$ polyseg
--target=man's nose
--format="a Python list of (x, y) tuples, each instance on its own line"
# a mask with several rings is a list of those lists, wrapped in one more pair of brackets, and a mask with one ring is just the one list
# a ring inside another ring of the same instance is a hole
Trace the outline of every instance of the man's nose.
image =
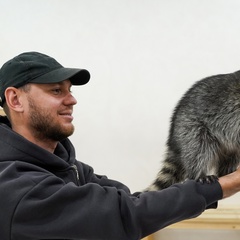
[(77, 101), (75, 97), (70, 93), (65, 97), (64, 102), (64, 104), (67, 105), (73, 105), (77, 104)]

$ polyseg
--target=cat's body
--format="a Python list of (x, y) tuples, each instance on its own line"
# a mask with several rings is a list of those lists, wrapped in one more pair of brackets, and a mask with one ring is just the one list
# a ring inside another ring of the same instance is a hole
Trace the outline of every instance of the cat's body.
[(148, 190), (157, 190), (165, 188), (175, 183), (184, 181), (187, 179), (198, 179), (210, 175), (222, 176), (235, 170), (240, 162), (240, 71), (229, 74), (224, 74), (212, 76), (201, 80), (194, 84), (185, 94), (179, 102), (174, 111), (172, 118), (167, 144), (166, 156), (163, 162), (163, 165), (158, 174), (155, 180)]

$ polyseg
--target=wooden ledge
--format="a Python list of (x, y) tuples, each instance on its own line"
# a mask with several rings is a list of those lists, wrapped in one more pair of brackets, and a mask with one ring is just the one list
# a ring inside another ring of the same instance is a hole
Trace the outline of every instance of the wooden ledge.
[(153, 240), (153, 235), (151, 235), (149, 236), (142, 239), (143, 240)]
[(201, 215), (199, 217), (187, 220), (182, 221), (167, 227), (167, 228), (184, 229), (229, 229), (233, 230), (236, 229), (240, 229), (240, 205), (239, 208), (223, 208), (207, 210)]
[[(208, 229), (229, 230), (239, 230), (240, 228), (240, 205), (239, 207), (229, 208), (231, 207), (225, 208), (221, 207), (223, 208), (216, 209), (206, 210), (203, 214), (196, 218), (191, 219), (176, 223), (167, 227), (167, 229)], [(154, 234), (142, 239), (143, 240), (153, 240), (154, 238)]]

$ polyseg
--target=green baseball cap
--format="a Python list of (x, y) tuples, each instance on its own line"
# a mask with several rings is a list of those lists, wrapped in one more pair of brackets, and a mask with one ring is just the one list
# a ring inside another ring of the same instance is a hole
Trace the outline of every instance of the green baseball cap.
[(28, 83), (55, 83), (63, 81), (67, 79), (71, 81), (72, 85), (82, 85), (87, 83), (90, 79), (90, 73), (86, 69), (74, 68), (65, 68), (53, 58), (44, 54), (37, 52), (26, 52), (19, 55), (8, 61), (4, 64), (0, 70), (0, 106), (2, 106), (5, 101), (5, 90), (9, 87), (14, 87), (18, 88)]

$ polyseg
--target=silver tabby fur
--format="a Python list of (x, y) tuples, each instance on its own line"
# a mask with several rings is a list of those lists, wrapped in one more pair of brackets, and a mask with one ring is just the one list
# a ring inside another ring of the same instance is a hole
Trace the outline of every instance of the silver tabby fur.
[(198, 179), (210, 175), (215, 175), (219, 177), (233, 171), (238, 167), (240, 160), (240, 71), (228, 74), (221, 74), (208, 77), (197, 82), (187, 91), (177, 105), (172, 116), (169, 134), (167, 144), (166, 156), (163, 162), (163, 165), (154, 181), (147, 190), (158, 190), (166, 188), (175, 183), (184, 181), (187, 179)]

